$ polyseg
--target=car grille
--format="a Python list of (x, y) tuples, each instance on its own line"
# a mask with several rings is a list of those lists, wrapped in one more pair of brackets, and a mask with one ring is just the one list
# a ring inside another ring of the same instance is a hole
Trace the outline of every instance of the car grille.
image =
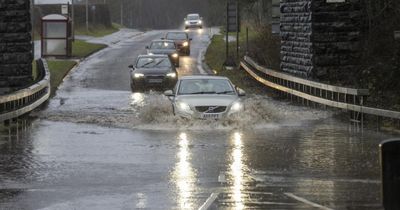
[(146, 79), (148, 83), (162, 83), (165, 77), (166, 76), (146, 76)]
[(197, 106), (195, 107), (198, 112), (207, 113), (218, 113), (225, 112), (227, 107), (225, 106)]
[(190, 24), (197, 24), (197, 22), (190, 22)]

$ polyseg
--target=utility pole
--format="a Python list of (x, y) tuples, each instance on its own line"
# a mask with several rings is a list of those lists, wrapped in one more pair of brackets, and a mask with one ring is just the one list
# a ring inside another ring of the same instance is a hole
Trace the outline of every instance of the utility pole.
[(88, 18), (89, 15), (88, 0), (86, 0), (86, 31), (89, 32), (89, 16)]
[(74, 7), (74, 0), (71, 0), (71, 15), (72, 21), (71, 26), (72, 24), (71, 28), (72, 36), (72, 41), (75, 41), (75, 22)]
[(123, 0), (120, 0), (120, 25), (123, 26)]
[(34, 59), (35, 57), (35, 40), (34, 42), (35, 38), (35, 20), (34, 22), (35, 17), (34, 13), (35, 9), (35, 0), (31, 0), (31, 6), (30, 4), (31, 8), (31, 16), (32, 32), (32, 36), (31, 34), (32, 40), (32, 55)]

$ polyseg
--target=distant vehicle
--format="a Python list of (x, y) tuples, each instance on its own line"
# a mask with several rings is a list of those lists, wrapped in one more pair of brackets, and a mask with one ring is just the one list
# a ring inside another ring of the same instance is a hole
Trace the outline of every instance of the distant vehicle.
[(151, 88), (153, 87), (165, 89), (170, 89), (174, 87), (177, 81), (178, 74), (174, 66), (171, 61), (167, 55), (139, 55), (135, 65), (129, 65), (130, 70), (131, 80), (130, 84), (132, 92), (144, 91), (147, 88)]
[(153, 40), (150, 45), (151, 46), (146, 46), (147, 52), (149, 54), (159, 54), (168, 55), (176, 67), (179, 67), (180, 65), (179, 59), (179, 55), (177, 47), (174, 41), (172, 40)]
[(194, 28), (198, 28), (202, 29), (203, 28), (203, 24), (202, 17), (201, 18), (199, 14), (188, 14), (186, 18), (184, 19), (185, 21), (185, 29)]
[(165, 39), (174, 41), (178, 49), (181, 54), (190, 55), (191, 40), (193, 39), (189, 38), (189, 37), (188, 33), (181, 31), (169, 31), (171, 32), (167, 32), (165, 36)]
[(163, 94), (169, 97), (172, 103), (174, 115), (180, 116), (184, 118), (213, 119), (221, 119), (243, 112), (244, 106), (240, 97), (245, 96), (245, 92), (241, 89), (234, 86), (229, 79), (225, 77), (196, 75), (198, 76), (184, 76), (179, 79), (174, 89), (165, 91)]

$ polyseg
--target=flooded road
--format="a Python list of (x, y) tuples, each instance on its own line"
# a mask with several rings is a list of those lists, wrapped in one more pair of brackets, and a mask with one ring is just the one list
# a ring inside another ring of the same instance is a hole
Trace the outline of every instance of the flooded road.
[[(378, 152), (378, 145), (381, 140), (391, 137), (366, 130), (363, 134), (349, 131), (348, 125), (334, 119), (330, 112), (294, 106), (284, 102), (278, 102), (266, 96), (248, 95), (245, 103), (246, 111), (241, 118), (223, 121), (189, 121), (173, 117), (169, 100), (158, 92), (134, 93), (129, 92), (129, 74), (127, 66), (132, 63), (137, 55), (145, 52), (145, 47), (151, 40), (162, 37), (165, 31), (152, 31), (119, 42), (96, 54), (80, 64), (68, 77), (45, 109), (33, 114), (35, 119), (19, 129), (13, 129), (11, 138), (3, 130), (0, 148), (0, 209), (66, 209), (196, 209), (200, 207), (215, 209), (381, 209)], [(199, 61), (208, 44), (209, 36), (206, 31), (190, 33), (193, 39), (192, 56), (181, 59), (182, 67), (178, 70), (181, 75), (204, 73)]]

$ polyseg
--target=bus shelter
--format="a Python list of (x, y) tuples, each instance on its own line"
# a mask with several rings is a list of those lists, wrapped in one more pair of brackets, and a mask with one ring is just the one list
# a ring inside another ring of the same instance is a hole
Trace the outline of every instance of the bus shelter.
[(41, 53), (42, 57), (54, 56), (57, 57), (70, 57), (72, 53), (72, 36), (71, 29), (72, 23), (71, 19), (67, 16), (56, 14), (49, 14), (51, 15), (44, 16), (41, 21), (42, 30), (41, 31)]

